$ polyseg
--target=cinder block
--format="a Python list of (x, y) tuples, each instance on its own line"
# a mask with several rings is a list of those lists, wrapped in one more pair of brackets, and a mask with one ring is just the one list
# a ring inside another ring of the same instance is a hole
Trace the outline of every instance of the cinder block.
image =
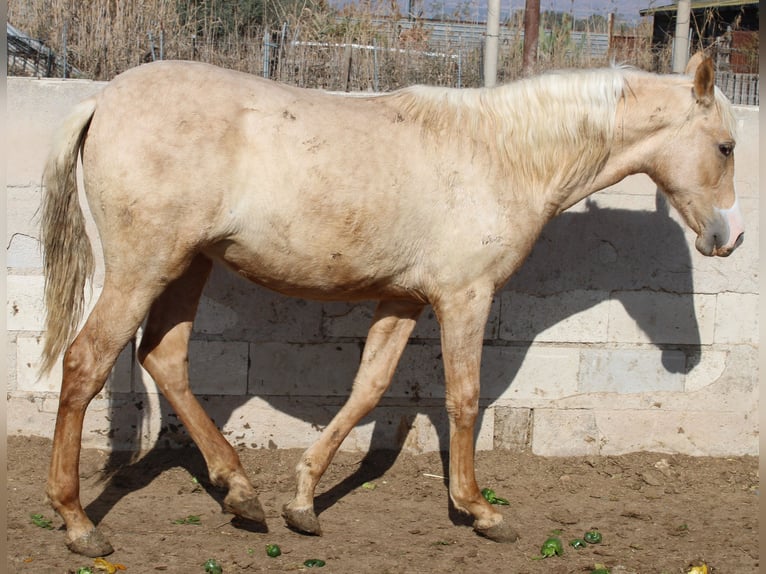
[[(503, 404), (511, 399), (516, 404), (526, 404), (560, 398), (576, 393), (580, 358), (580, 349), (566, 347), (534, 346), (530, 348), (486, 345), (483, 349), (480, 377), (480, 398)], [(406, 347), (391, 388), (385, 396), (389, 398), (402, 398), (415, 403), (425, 399), (444, 399), (446, 387), (441, 349), (438, 345), (413, 345)]]
[(644, 349), (639, 350), (623, 349), (589, 349), (583, 350), (580, 372), (579, 391), (583, 393), (614, 393), (625, 394), (663, 391), (668, 392), (682, 392), (684, 387), (684, 372), (686, 368), (686, 356), (681, 351)]
[[(245, 403), (237, 402), (237, 397), (212, 397), (203, 400), (206, 411), (221, 429), (227, 439), (234, 444), (254, 448), (307, 448), (319, 438), (321, 432), (338, 412), (341, 406), (300, 398), (291, 398), (284, 396), (270, 397), (252, 397)], [(390, 449), (416, 453), (449, 449), (449, 421), (444, 406), (399, 407), (386, 405), (376, 408), (351, 431), (340, 447), (344, 451), (366, 452), (372, 449)], [(493, 443), (493, 415), (482, 410), (477, 426), (476, 443), (479, 450), (491, 450)]]
[(715, 314), (715, 296), (703, 294), (686, 294), (664, 293), (649, 291), (613, 292), (609, 307), (609, 330), (608, 341), (612, 343), (652, 343), (656, 345), (666, 344), (707, 345), (713, 342)]
[(222, 342), (218, 341), (205, 341), (191, 340), (189, 346), (189, 374), (191, 391), (197, 394), (224, 395), (247, 395), (248, 365), (248, 343), (235, 341)]
[(759, 340), (758, 325), (758, 317), (759, 295), (755, 294), (724, 292), (716, 295), (715, 334), (715, 344), (757, 344)]
[(298, 342), (320, 342), (324, 340), (321, 333), (322, 311), (321, 303), (285, 296), (268, 290), (236, 276), (216, 264), (204, 292), (201, 306), (195, 326), (197, 332), (221, 335), (228, 340), (255, 342), (285, 341)]
[[(203, 404), (207, 412), (233, 444), (257, 448), (307, 448), (317, 440), (321, 432), (340, 409), (340, 405), (305, 398), (281, 396), (253, 397), (242, 403), (235, 397), (203, 397)], [(449, 420), (444, 406), (423, 405), (407, 407), (382, 405), (376, 408), (351, 431), (341, 446), (342, 450), (364, 452), (374, 449), (390, 449), (416, 453), (449, 449)], [(489, 450), (493, 448), (494, 416), (492, 409), (481, 409), (476, 427), (476, 450)]]
[(580, 361), (580, 349), (567, 347), (538, 346), (534, 345), (530, 347), (485, 347), (483, 355), (481, 397), (489, 399), (495, 399), (501, 404), (512, 399), (515, 405), (528, 405), (540, 400), (545, 401), (565, 397), (576, 393)]
[(394, 400), (397, 404), (410, 405), (417, 405), (419, 401), (431, 399), (443, 400), (445, 396), (445, 383), (443, 361), (440, 345), (409, 344), (405, 349), (395, 373), (391, 387), (385, 395), (387, 399)]
[(61, 385), (62, 372), (61, 361), (56, 361), (50, 372), (39, 378), (38, 373), (41, 362), (41, 353), (43, 344), (41, 336), (19, 336), (17, 340), (16, 348), (17, 352), (16, 364), (17, 368), (16, 377), (18, 390), (32, 393), (59, 392)]
[[(133, 428), (137, 420), (135, 407), (131, 403), (133, 398), (123, 395), (115, 395), (108, 398), (97, 398), (92, 401), (87, 410), (83, 425), (82, 445), (86, 448), (93, 448), (121, 450), (130, 449), (145, 450), (153, 446), (155, 439), (149, 440), (149, 436), (138, 436)], [(52, 438), (55, 426), (58, 400), (45, 397), (14, 394), (8, 397), (7, 407), (8, 419), (8, 433), (26, 436), (37, 436)]]
[(17, 233), (11, 239), (6, 254), (6, 264), (9, 269), (36, 270), (41, 272), (43, 263), (42, 261), (41, 248), (39, 241), (35, 238)]
[(55, 425), (56, 411), (42, 410), (41, 405), (43, 399), (25, 394), (12, 393), (7, 396), (6, 403), (7, 431), (8, 435), (35, 436), (52, 438)]
[[(43, 342), (42, 336), (21, 336), (17, 338), (16, 383), (18, 390), (32, 393), (59, 392), (61, 387), (62, 377), (62, 369), (61, 358), (55, 362), (50, 372), (42, 376), (39, 375)], [(108, 393), (115, 392), (129, 392), (131, 387), (131, 375), (133, 367), (132, 353), (134, 352), (130, 343), (117, 359), (116, 363), (105, 384), (104, 391)]]
[(237, 326), (239, 318), (236, 312), (230, 307), (220, 302), (203, 295), (200, 301), (194, 323), (194, 332), (199, 334), (210, 335), (222, 335)]
[(608, 325), (608, 293), (597, 291), (587, 291), (577, 290), (546, 296), (538, 296), (506, 291), (502, 292), (502, 308), (500, 324), (500, 339), (511, 341), (562, 342), (597, 342), (606, 340)]
[(14, 144), (7, 149), (7, 165), (13, 165), (13, 170), (9, 169), (7, 183), (14, 185), (39, 184), (52, 137), (53, 132), (76, 103), (103, 88), (106, 83), (83, 80), (58, 80), (19, 78), (8, 77), (7, 82), (7, 109), (14, 111), (7, 115), (7, 138)]
[(373, 302), (327, 302), (322, 305), (322, 332), (324, 336), (335, 338), (347, 337), (365, 339), (372, 322), (375, 306)]
[(601, 436), (594, 413), (590, 411), (574, 410), (535, 409), (532, 434), (532, 453), (541, 456), (582, 456), (595, 455), (599, 454)]
[[(8, 275), (6, 279), (7, 297), (6, 326), (9, 331), (41, 332), (45, 330), (45, 322), (46, 312), (44, 300), (44, 291), (45, 281), (44, 276), (36, 273), (31, 275)], [(80, 322), (80, 328), (95, 304), (101, 291), (100, 287), (87, 283), (84, 290), (84, 312)]]
[(6, 317), (6, 328), (10, 331), (26, 331), (39, 332), (44, 330), (45, 315), (44, 296), (44, 278), (40, 275), (8, 275), (6, 279), (7, 298)]
[(687, 393), (695, 392), (716, 382), (723, 374), (727, 366), (729, 353), (725, 351), (714, 350), (713, 348), (707, 347), (702, 349), (696, 365), (686, 374), (684, 388)]
[(251, 362), (248, 387), (248, 394), (259, 396), (335, 396), (346, 397), (350, 393), (354, 377), (359, 364), (361, 353), (360, 345), (352, 343), (297, 344), (283, 343), (262, 343), (251, 345)]
[(17, 359), (18, 355), (17, 348), (17, 339), (14, 335), (6, 338), (8, 342), (5, 347), (7, 376), (6, 389), (9, 392), (14, 392), (17, 388), (17, 374), (18, 370), (17, 365)]
[[(6, 190), (7, 226), (6, 230), (7, 244), (11, 244), (13, 239), (16, 235), (33, 240), (39, 240), (40, 210), (42, 196), (41, 191), (41, 178), (35, 184), (19, 186), (7, 185)], [(8, 169), (9, 175), (12, 170)]]
[(533, 434), (533, 453), (543, 456), (615, 455), (643, 451), (677, 453), (697, 456), (756, 455), (758, 451), (756, 438), (758, 433), (756, 417), (742, 417), (742, 413), (720, 412), (673, 411), (660, 409), (646, 410), (567, 411), (536, 409)]
[(676, 411), (657, 409), (642, 411), (608, 411), (595, 413), (595, 417), (600, 436), (600, 455), (614, 455), (642, 451), (676, 453), (698, 456), (737, 456), (758, 454), (758, 427), (757, 416), (745, 416), (740, 412), (695, 411), (691, 409)]
[(685, 226), (673, 211), (657, 198), (654, 185), (640, 194), (599, 192), (558, 216), (548, 223), (529, 257), (522, 267), (510, 280), (506, 290), (533, 294), (539, 296), (556, 295), (569, 291), (601, 291), (606, 293), (644, 289), (658, 291), (687, 293), (694, 292), (695, 273), (691, 253), (693, 246), (685, 232)]
[(494, 414), (494, 426), (493, 449), (509, 450), (515, 452), (525, 451), (531, 448), (531, 433), (533, 422), (533, 410), (526, 408), (516, 408), (495, 406), (492, 410)]
[(759, 145), (748, 145), (744, 142), (758, 141), (759, 133), (759, 108), (748, 106), (734, 106), (734, 115), (736, 119), (736, 136), (739, 143), (735, 148), (735, 188), (740, 198), (759, 198), (758, 173), (756, 168), (761, 163)]

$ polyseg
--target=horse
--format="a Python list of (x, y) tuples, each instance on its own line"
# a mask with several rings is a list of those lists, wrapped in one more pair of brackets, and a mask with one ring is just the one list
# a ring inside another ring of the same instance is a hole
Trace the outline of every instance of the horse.
[[(296, 492), (281, 513), (289, 529), (318, 536), (322, 531), (313, 503), (316, 486), (349, 431), (376, 406), (389, 384), (414, 325), (426, 305), (431, 305), (440, 326), (449, 426), (449, 497), (457, 510), (471, 516), (475, 533), (498, 542), (514, 542), (517, 530), (480, 493), (474, 471), (474, 426), (477, 418), (483, 334), (493, 296), (525, 260), (546, 222), (582, 199), (635, 173), (648, 173), (696, 235), (696, 248), (706, 256), (728, 256), (743, 240), (744, 226), (734, 187), (734, 123), (730, 103), (715, 86), (712, 60), (695, 56), (684, 75), (661, 75), (624, 67), (552, 72), (489, 88), (408, 87), (385, 94), (343, 95), (294, 87), (196, 62), (159, 62), (132, 68), (114, 79), (99, 94), (78, 104), (56, 132), (45, 168), (41, 229), (45, 277), (46, 329), (41, 372), (62, 360), (63, 372), (46, 495), (65, 523), (69, 550), (91, 557), (112, 553), (111, 543), (84, 513), (79, 497), (79, 459), (85, 409), (102, 387), (119, 354), (146, 321), (137, 356), (181, 420), (204, 457), (212, 483), (227, 490), (222, 509), (247, 520), (264, 524), (264, 511), (236, 453), (189, 390), (188, 345), (200, 295), (215, 262), (256, 283), (286, 295), (322, 300), (374, 300), (377, 305), (349, 398), (296, 465)], [(86, 196), (101, 239), (105, 272), (102, 291), (82, 327), (84, 288), (94, 272), (94, 258), (77, 192), (78, 157)]]

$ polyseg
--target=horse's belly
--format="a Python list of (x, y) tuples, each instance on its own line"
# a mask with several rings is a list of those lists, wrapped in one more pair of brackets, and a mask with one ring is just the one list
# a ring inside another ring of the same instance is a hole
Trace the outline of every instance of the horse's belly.
[(217, 259), (237, 274), (253, 282), (284, 294), (322, 300), (337, 300), (403, 298), (424, 301), (425, 297), (411, 279), (410, 266), (399, 255), (386, 257), (372, 250), (364, 256), (360, 255), (358, 248), (345, 248), (341, 246), (298, 250), (271, 245), (265, 248), (256, 249), (231, 241), (225, 241), (206, 249), (207, 254)]

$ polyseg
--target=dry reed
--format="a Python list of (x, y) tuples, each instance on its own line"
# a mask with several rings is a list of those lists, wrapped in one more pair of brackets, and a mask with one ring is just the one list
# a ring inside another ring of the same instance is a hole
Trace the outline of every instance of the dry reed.
[[(264, 73), (264, 49), (270, 77), (298, 85), (339, 89), (384, 91), (414, 83), (444, 85), (481, 86), (482, 45), (452, 43), (435, 48), (429, 41), (429, 30), (422, 26), (403, 28), (396, 3), (389, 0), (365, 0), (359, 5), (350, 5), (340, 11), (330, 9), (324, 0), (274, 0), (267, 5), (272, 25), (246, 26), (239, 22), (227, 28), (213, 16), (215, 5), (225, 0), (207, 0), (207, 10), (179, 10), (180, 0), (8, 0), (8, 21), (61, 54), (65, 45), (69, 63), (92, 79), (107, 80), (127, 69), (155, 59), (195, 59), (255, 74)], [(635, 31), (640, 40), (633, 43), (631, 50), (594, 57), (587, 43), (573, 41), (570, 31), (559, 27), (541, 36), (537, 72), (552, 68), (605, 66), (611, 58), (647, 69), (662, 69), (664, 56), (651, 53), (646, 24)], [(511, 39), (502, 43), (499, 66), (499, 80), (508, 81), (521, 76), (521, 20), (517, 16), (504, 23)], [(348, 44), (356, 44), (351, 59)]]

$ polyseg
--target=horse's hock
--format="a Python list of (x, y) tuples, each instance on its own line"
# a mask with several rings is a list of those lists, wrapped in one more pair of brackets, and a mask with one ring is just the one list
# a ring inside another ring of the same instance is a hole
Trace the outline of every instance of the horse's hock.
[[(548, 226), (526, 264), (495, 298), (485, 336), (477, 449), (529, 449), (540, 455), (616, 454), (644, 450), (720, 456), (758, 453), (758, 121), (758, 108), (737, 107), (736, 182), (748, 233), (743, 246), (727, 259), (707, 259), (693, 250), (694, 238), (675, 212), (657, 200), (652, 182), (644, 176), (632, 177), (567, 211)], [(234, 445), (271, 448), (308, 447), (347, 398), (373, 311), (371, 304), (317, 303), (287, 298), (255, 287), (216, 267), (203, 296), (189, 353), (192, 385), (208, 412)], [(103, 87), (94, 82), (8, 78), (7, 244), (8, 430), (11, 434), (53, 436), (61, 368), (37, 380), (44, 314), (38, 220), (41, 174), (53, 130), (73, 104)], [(427, 309), (407, 346), (392, 386), (377, 409), (346, 439), (343, 449), (404, 448), (416, 451), (447, 449), (447, 428), (438, 326)], [(136, 343), (124, 351), (103, 393), (91, 405), (85, 422), (84, 445), (117, 448), (141, 448), (189, 441), (181, 425), (135, 360)], [(91, 302), (95, 301), (102, 275), (98, 269)]]

